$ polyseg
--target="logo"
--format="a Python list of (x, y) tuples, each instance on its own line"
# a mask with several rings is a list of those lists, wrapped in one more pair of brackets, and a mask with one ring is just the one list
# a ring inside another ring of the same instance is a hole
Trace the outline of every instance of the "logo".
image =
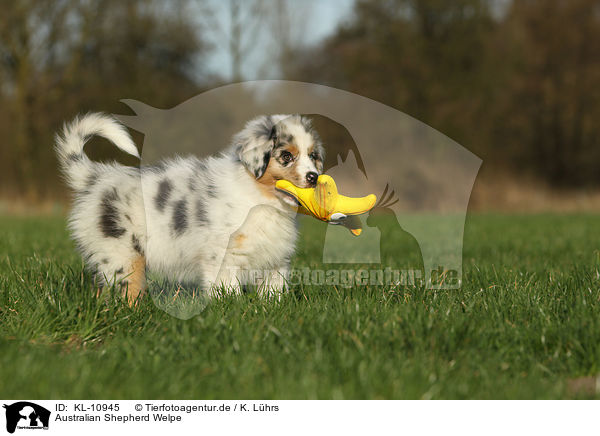
[[(467, 208), (476, 176), (482, 163), (481, 159), (440, 132), (412, 117), (386, 105), (346, 91), (312, 83), (270, 80), (227, 85), (207, 91), (169, 109), (157, 109), (135, 100), (123, 100), (136, 114), (115, 116), (126, 126), (144, 134), (143, 165), (154, 165), (175, 154), (205, 157), (217, 155), (250, 120), (261, 114), (304, 114), (315, 122), (315, 129), (324, 139), (327, 150), (323, 163), (323, 172), (331, 176), (347, 197), (362, 197), (369, 193), (376, 194), (379, 200), (369, 212), (345, 218), (336, 225), (313, 225), (301, 234), (299, 262), (311, 265), (311, 272), (300, 276), (302, 283), (334, 285), (343, 271), (345, 283), (380, 284), (391, 287), (415, 284), (427, 289), (459, 289), (462, 283), (463, 237)], [(264, 273), (261, 269), (250, 269), (237, 263), (239, 248), (235, 235), (253, 234), (269, 215), (270, 204), (260, 204), (247, 210), (240, 208), (237, 214), (226, 214), (231, 232), (230, 240), (216, 246), (212, 254), (211, 281), (229, 288), (226, 292), (239, 292), (244, 285), (253, 285), (254, 275), (260, 280), (260, 285), (283, 289), (282, 283), (289, 280), (288, 267)], [(157, 306), (174, 316), (187, 319), (200, 313), (208, 303), (206, 290), (194, 283), (171, 282), (158, 274), (149, 281), (150, 294)], [(257, 164), (270, 159), (271, 131), (267, 136), (257, 133), (257, 140), (245, 143), (258, 157)], [(144, 202), (145, 212), (154, 217), (153, 202)], [(195, 204), (199, 221), (204, 220), (204, 210)], [(194, 171), (189, 183), (190, 191), (196, 189)], [(357, 238), (356, 230), (363, 230)]]
[(9, 433), (14, 433), (16, 429), (48, 429), (50, 416), (51, 412), (43, 407), (31, 402), (22, 401), (7, 405), (2, 406), (6, 409), (6, 428)]

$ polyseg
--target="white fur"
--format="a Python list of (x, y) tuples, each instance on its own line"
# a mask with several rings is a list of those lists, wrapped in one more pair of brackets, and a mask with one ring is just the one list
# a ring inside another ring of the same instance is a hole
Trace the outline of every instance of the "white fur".
[[(254, 164), (271, 146), (257, 124), (249, 124), (237, 135), (231, 148), (221, 155), (201, 160), (193, 157), (171, 159), (158, 166), (139, 169), (118, 164), (104, 164), (91, 162), (82, 151), (86, 138), (94, 134), (104, 137), (126, 152), (139, 157), (137, 150), (124, 128), (112, 118), (97, 114), (89, 114), (65, 126), (62, 137), (58, 137), (56, 147), (67, 182), (75, 191), (75, 200), (69, 219), (70, 230), (87, 264), (96, 271), (105, 284), (127, 279), (135, 259), (143, 255), (148, 269), (172, 280), (196, 283), (209, 292), (214, 292), (216, 287), (224, 284), (229, 291), (238, 292), (241, 285), (249, 283), (250, 271), (267, 271), (260, 284), (262, 289), (271, 292), (283, 290), (296, 240), (295, 211), (279, 197), (265, 194), (257, 182)], [(286, 128), (306, 149), (317, 137), (309, 133), (295, 117)], [(296, 172), (318, 171), (305, 151), (296, 164)], [(274, 122), (271, 117), (260, 117), (267, 128)], [(286, 116), (277, 116), (275, 123), (286, 123)]]
[(304, 129), (304, 128), (301, 124), (291, 123), (285, 127), (287, 132), (293, 136), (296, 144), (299, 147), (300, 151), (295, 167), (296, 172), (300, 178), (304, 178), (307, 173), (312, 172), (320, 173), (320, 172), (317, 168), (314, 161), (309, 157), (308, 149), (313, 143), (312, 135)]

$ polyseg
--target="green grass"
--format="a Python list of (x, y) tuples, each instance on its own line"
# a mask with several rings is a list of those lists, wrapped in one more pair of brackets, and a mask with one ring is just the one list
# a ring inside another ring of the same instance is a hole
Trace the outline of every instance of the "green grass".
[[(284, 399), (307, 398), (566, 398), (593, 395), (567, 390), (567, 380), (600, 373), (600, 309), (599, 268), (600, 216), (552, 215), (521, 216), (479, 215), (469, 217), (465, 233), (463, 286), (460, 290), (434, 291), (411, 287), (395, 290), (366, 287), (296, 287), (278, 303), (266, 302), (252, 296), (230, 297), (211, 303), (199, 316), (184, 321), (167, 315), (147, 296), (135, 310), (115, 298), (96, 299), (90, 274), (86, 273), (68, 237), (63, 217), (0, 218), (0, 398), (273, 398)], [(306, 244), (296, 264), (314, 264), (315, 248)], [(397, 259), (412, 259), (414, 248), (398, 244)]]

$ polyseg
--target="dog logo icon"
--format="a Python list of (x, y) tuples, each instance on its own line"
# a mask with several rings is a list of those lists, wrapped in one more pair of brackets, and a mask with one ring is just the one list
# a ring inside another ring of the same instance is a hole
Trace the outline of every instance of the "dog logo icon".
[(50, 416), (51, 412), (43, 407), (31, 402), (22, 401), (7, 405), (2, 405), (6, 410), (6, 428), (9, 433), (14, 433), (17, 428), (22, 429), (48, 429)]

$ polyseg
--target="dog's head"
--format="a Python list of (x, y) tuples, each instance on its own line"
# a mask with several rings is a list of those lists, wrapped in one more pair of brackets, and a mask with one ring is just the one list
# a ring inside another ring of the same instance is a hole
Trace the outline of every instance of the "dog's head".
[(313, 128), (309, 119), (298, 115), (274, 115), (258, 117), (248, 122), (243, 130), (234, 137), (234, 145), (236, 155), (246, 168), (254, 177), (266, 193), (277, 196), (289, 201), (286, 195), (278, 192), (275, 188), (276, 181), (282, 179), (287, 180), (299, 187), (311, 187), (315, 186), (318, 176), (322, 173), (325, 156), (324, 148), (318, 134)]

